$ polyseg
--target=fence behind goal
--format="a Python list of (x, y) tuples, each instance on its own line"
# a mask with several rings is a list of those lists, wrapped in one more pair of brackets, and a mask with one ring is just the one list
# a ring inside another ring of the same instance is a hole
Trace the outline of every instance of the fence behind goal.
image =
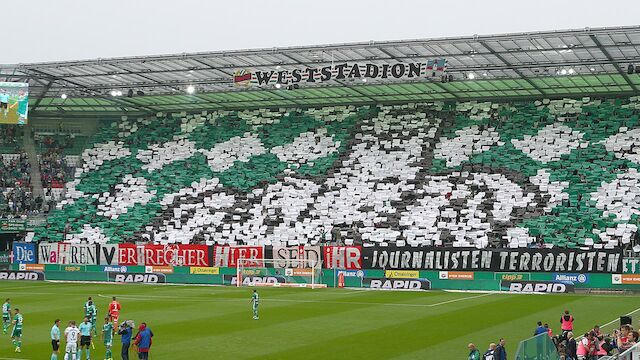
[(555, 345), (547, 333), (543, 333), (520, 342), (515, 357), (516, 360), (528, 360), (532, 359), (547, 360), (559, 360), (559, 356)]
[(238, 259), (237, 272), (235, 282), (235, 286), (260, 286), (293, 287), (322, 288), (328, 287), (323, 283), (322, 274), (322, 265), (321, 261), (306, 259), (297, 260), (291, 259), (284, 260), (280, 259), (265, 259), (261, 260), (249, 259)]

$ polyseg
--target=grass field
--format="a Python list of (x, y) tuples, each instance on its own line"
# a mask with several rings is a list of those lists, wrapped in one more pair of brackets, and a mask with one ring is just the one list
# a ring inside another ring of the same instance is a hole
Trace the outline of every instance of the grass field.
[[(62, 331), (69, 319), (80, 321), (83, 314), (83, 305), (89, 295), (97, 299), (98, 315), (104, 315), (111, 295), (117, 295), (123, 307), (121, 320), (132, 319), (139, 323), (145, 320), (155, 335), (150, 359), (462, 359), (466, 359), (468, 342), (474, 342), (482, 349), (500, 337), (506, 337), (508, 353), (513, 354), (519, 341), (530, 336), (537, 320), (548, 322), (557, 331), (560, 312), (569, 308), (575, 316), (578, 333), (597, 324), (603, 324), (640, 307), (637, 296), (557, 295), (526, 295), (431, 292), (397, 292), (342, 289), (303, 289), (261, 288), (260, 321), (252, 320), (249, 288), (220, 287), (176, 286), (1, 282), (0, 299), (11, 297), (13, 308), (19, 307), (24, 315), (23, 353), (15, 354), (8, 333), (0, 342), (0, 359), (49, 359), (50, 351), (49, 331), (55, 317), (63, 319)], [(105, 348), (96, 340), (96, 350), (92, 352), (92, 359), (103, 359)], [(119, 359), (120, 345), (116, 336), (113, 359)]]

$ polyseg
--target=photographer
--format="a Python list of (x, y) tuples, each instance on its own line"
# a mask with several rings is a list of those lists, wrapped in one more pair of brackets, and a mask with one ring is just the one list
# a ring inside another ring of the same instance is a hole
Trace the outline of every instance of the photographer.
[(121, 337), (122, 348), (121, 353), (122, 360), (129, 360), (129, 348), (131, 343), (132, 333), (134, 325), (132, 320), (125, 321), (119, 326), (118, 333)]

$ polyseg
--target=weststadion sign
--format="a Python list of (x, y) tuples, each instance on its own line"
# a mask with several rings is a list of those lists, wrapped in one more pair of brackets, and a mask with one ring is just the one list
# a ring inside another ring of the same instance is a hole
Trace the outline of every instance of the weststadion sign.
[(279, 84), (284, 86), (305, 83), (321, 83), (336, 80), (361, 79), (408, 79), (431, 78), (443, 75), (447, 68), (447, 59), (432, 59), (425, 62), (381, 64), (371, 63), (342, 63), (321, 67), (309, 67), (289, 69), (264, 70), (256, 71), (249, 69), (239, 69), (234, 72), (233, 80), (235, 86), (242, 86), (246, 87), (255, 86), (259, 87)]

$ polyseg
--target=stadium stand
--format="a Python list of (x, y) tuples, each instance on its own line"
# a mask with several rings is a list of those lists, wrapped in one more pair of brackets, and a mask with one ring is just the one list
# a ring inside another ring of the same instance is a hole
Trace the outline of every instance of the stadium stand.
[(357, 108), (353, 106), (319, 108), (204, 112), (196, 115), (159, 113), (155, 118), (119, 121), (99, 131), (81, 155), (82, 163), (66, 186), (65, 198), (43, 226), (29, 236), (36, 240), (105, 242), (146, 241), (177, 243), (296, 245), (342, 241), (347, 244), (442, 245), (485, 247), (519, 247), (548, 246), (610, 248), (628, 245), (636, 235), (640, 192), (638, 167), (640, 138), (638, 130), (639, 97), (623, 99), (568, 99), (507, 103), (473, 102), (411, 104)]

